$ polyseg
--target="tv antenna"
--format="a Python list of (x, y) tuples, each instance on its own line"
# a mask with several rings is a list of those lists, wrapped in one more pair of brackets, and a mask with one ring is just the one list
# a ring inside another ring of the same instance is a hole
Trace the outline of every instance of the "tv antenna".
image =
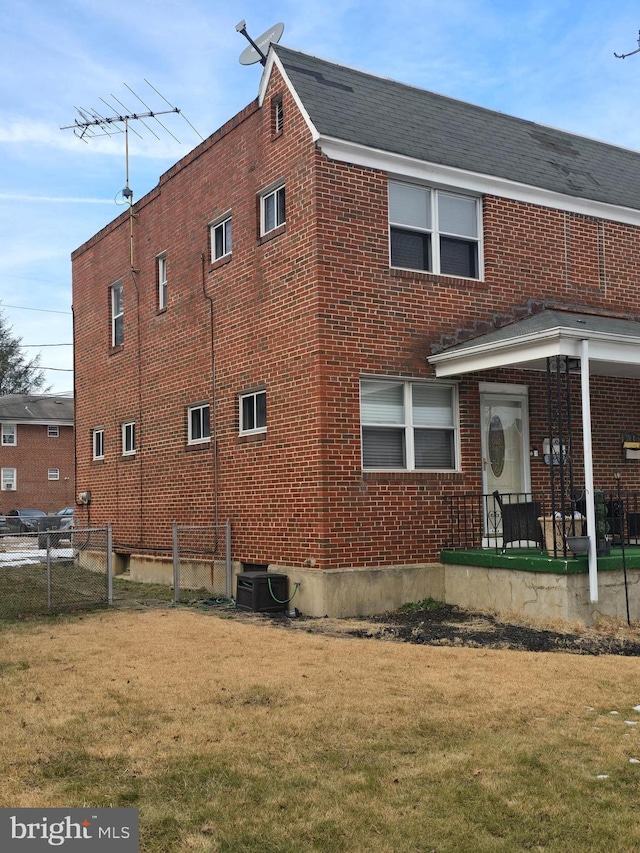
[(75, 107), (78, 116), (72, 125), (64, 126), (61, 130), (72, 129), (77, 137), (86, 143), (98, 137), (124, 134), (125, 144), (125, 186), (116, 196), (116, 203), (120, 204), (117, 196), (122, 195), (124, 204), (129, 205), (130, 238), (130, 262), (132, 271), (135, 271), (133, 249), (133, 193), (129, 184), (129, 131), (142, 140), (143, 135), (131, 126), (131, 122), (140, 122), (157, 140), (161, 138), (147, 120), (152, 120), (180, 145), (180, 141), (158, 117), (170, 114), (180, 114), (202, 141), (203, 138), (178, 107), (173, 106), (146, 78), (145, 83), (168, 105), (169, 109), (153, 110), (128, 84), (124, 84), (129, 91), (145, 108), (146, 112), (136, 112), (129, 109), (122, 101), (112, 94), (111, 98), (124, 112), (119, 111), (117, 107), (103, 98), (99, 98), (110, 110), (112, 114), (103, 114), (96, 109)]
[(242, 53), (239, 58), (240, 65), (251, 65), (259, 62), (264, 66), (266, 65), (267, 55), (270, 44), (279, 42), (284, 30), (284, 23), (279, 23), (275, 24), (255, 41), (251, 38), (246, 29), (246, 22), (243, 20), (236, 25), (236, 31), (242, 34), (248, 40), (249, 45)]
[(638, 39), (638, 47), (637, 49), (626, 54), (620, 54), (620, 55), (614, 52), (614, 56), (617, 58), (623, 59), (629, 56), (636, 54), (640, 52), (640, 32), (639, 30)]

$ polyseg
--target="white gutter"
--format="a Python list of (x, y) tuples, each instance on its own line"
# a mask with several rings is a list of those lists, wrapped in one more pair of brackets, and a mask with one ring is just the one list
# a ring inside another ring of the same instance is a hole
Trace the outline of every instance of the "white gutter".
[(598, 588), (596, 542), (592, 442), (590, 396), (589, 377), (589, 342), (586, 338), (581, 343), (581, 392), (584, 464), (585, 490), (585, 500), (587, 524), (587, 532), (589, 539), (588, 561), (590, 602), (595, 604), (598, 600)]

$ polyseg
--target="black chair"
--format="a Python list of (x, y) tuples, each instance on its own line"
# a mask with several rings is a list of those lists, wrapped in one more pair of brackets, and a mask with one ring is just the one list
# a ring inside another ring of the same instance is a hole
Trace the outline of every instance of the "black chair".
[(538, 520), (542, 516), (541, 502), (533, 500), (521, 502), (505, 502), (503, 498), (508, 496), (501, 496), (497, 490), (492, 494), (501, 512), (502, 532), (502, 554), (506, 551), (507, 544), (514, 542), (535, 542), (541, 551), (544, 550), (545, 544), (542, 528)]

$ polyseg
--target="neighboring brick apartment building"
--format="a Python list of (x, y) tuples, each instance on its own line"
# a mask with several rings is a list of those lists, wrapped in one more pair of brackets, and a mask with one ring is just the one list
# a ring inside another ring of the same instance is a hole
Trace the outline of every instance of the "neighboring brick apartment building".
[[(621, 462), (621, 432), (640, 428), (637, 382), (640, 347), (637, 299), (640, 276), (640, 155), (330, 63), (280, 46), (271, 46), (256, 100), (162, 176), (157, 187), (135, 204), (133, 226), (125, 212), (73, 253), (73, 303), (75, 316), (77, 489), (91, 491), (90, 523), (113, 522), (115, 549), (135, 560), (151, 554), (169, 555), (172, 520), (195, 525), (231, 520), (234, 565), (264, 565), (301, 582), (297, 605), (307, 613), (363, 613), (437, 593), (438, 555), (450, 532), (448, 494), (545, 489), (550, 475), (544, 461), (547, 409), (546, 357), (575, 353), (575, 341), (589, 342), (594, 476), (607, 485), (622, 463), (626, 489), (639, 487), (638, 462)], [(574, 455), (581, 453), (580, 384), (577, 380)]]
[(0, 397), (0, 515), (18, 508), (36, 508), (50, 513), (75, 503), (74, 414), (74, 401), (70, 397), (27, 394), (9, 394)]

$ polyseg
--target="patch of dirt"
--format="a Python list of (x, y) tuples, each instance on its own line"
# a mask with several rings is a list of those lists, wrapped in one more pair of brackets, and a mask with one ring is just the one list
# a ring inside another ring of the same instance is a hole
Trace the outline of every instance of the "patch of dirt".
[(284, 615), (243, 614), (243, 618), (269, 619), (274, 624), (315, 634), (392, 641), (428, 645), (514, 650), (538, 652), (561, 652), (585, 655), (609, 655), (640, 656), (640, 628), (637, 623), (630, 627), (618, 620), (605, 620), (593, 627), (571, 626), (548, 626), (519, 620), (515, 617), (511, 620), (502, 619), (492, 614), (467, 611), (452, 605), (430, 602), (423, 607), (417, 606), (364, 618), (352, 619), (311, 618), (307, 617), (290, 618)]
[(144, 590), (152, 594), (141, 597), (139, 588), (128, 593), (119, 589), (114, 602), (118, 608), (136, 609), (186, 607), (220, 617), (269, 624), (275, 627), (337, 637), (348, 637), (429, 645), (545, 652), (561, 652), (585, 655), (606, 655), (640, 656), (640, 623), (636, 622), (629, 626), (622, 620), (604, 619), (588, 629), (578, 623), (569, 625), (563, 623), (545, 624), (518, 617), (501, 618), (493, 614), (468, 611), (455, 606), (429, 600), (394, 611), (368, 617), (350, 618), (317, 618), (302, 616), (290, 617), (285, 614), (266, 614), (236, 609), (233, 603), (225, 599), (210, 599), (194, 597), (189, 603), (175, 605), (166, 594), (163, 600), (154, 594), (156, 590)]

